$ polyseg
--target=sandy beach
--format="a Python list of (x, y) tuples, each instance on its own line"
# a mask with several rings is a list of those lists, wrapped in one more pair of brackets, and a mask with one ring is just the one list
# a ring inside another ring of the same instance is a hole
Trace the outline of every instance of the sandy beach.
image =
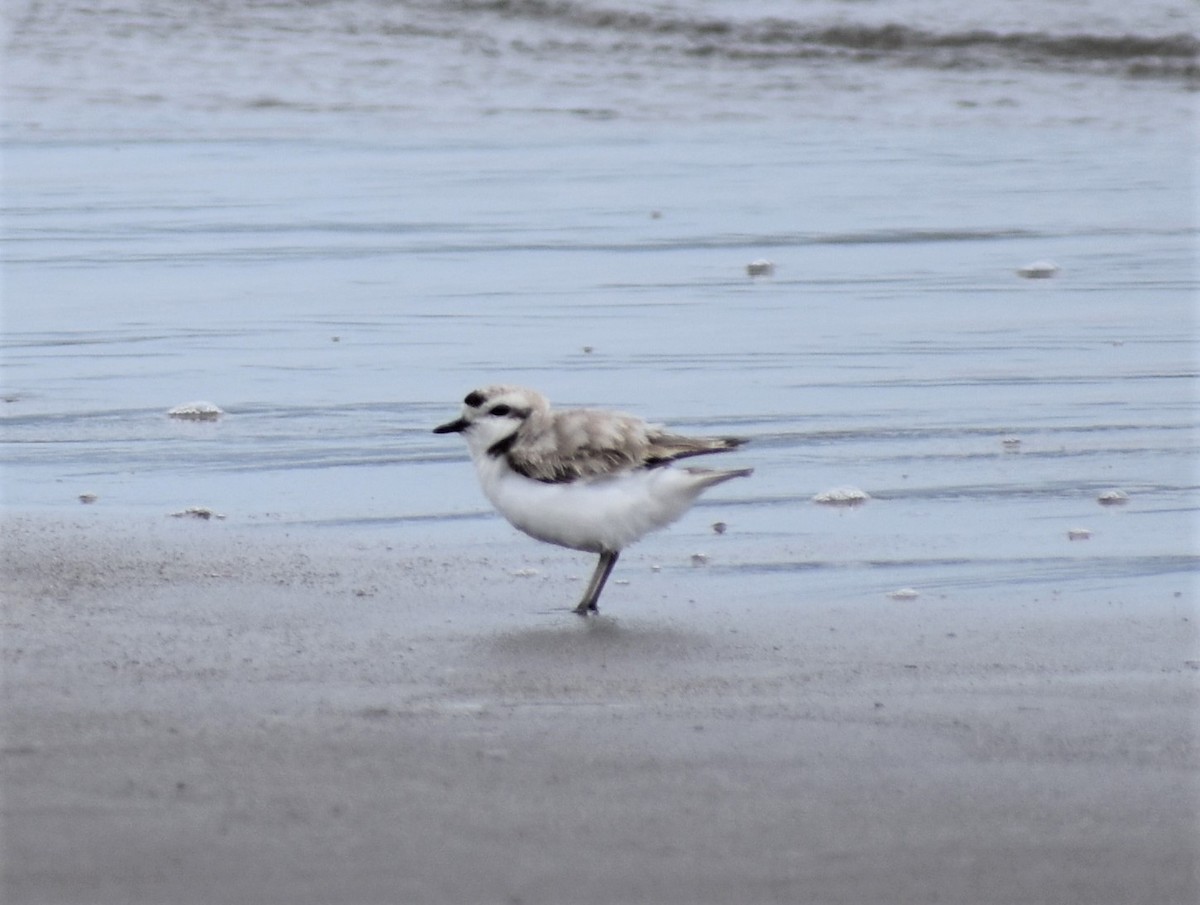
[(565, 610), (578, 589), (552, 551), (543, 574), (514, 578), (512, 561), (347, 541), (340, 548), (278, 528), (250, 530), (227, 523), (106, 519), (8, 515), (3, 524), (3, 900), (11, 905), (137, 903), (882, 903), (1193, 903), (1197, 897), (1196, 618), (1190, 581), (1168, 596), (1087, 600), (1036, 592), (998, 608), (937, 596), (862, 604), (807, 598), (802, 579), (739, 590), (739, 580), (707, 568), (643, 577), (615, 590), (600, 618), (582, 621)]

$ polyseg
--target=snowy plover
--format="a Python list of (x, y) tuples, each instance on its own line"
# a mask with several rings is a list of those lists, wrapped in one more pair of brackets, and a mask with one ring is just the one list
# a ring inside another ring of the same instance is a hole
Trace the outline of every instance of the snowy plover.
[(735, 449), (745, 441), (733, 437), (697, 438), (676, 435), (629, 414), (591, 409), (552, 410), (546, 398), (534, 390), (510, 385), (492, 385), (473, 391), (465, 397), (461, 417), (435, 428), (434, 433), (463, 433), (486, 497), (514, 527), (538, 540), (599, 555), (598, 564), (574, 613), (585, 615), (598, 610), (597, 600), (623, 548), (682, 516), (703, 491), (729, 479), (751, 475), (752, 469), (719, 470), (669, 467), (674, 460)]

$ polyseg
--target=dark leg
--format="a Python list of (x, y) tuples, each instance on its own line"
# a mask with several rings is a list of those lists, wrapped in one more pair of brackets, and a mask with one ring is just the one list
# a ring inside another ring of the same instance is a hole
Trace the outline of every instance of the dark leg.
[(605, 551), (600, 554), (598, 563), (583, 597), (574, 611), (577, 615), (586, 616), (591, 612), (598, 612), (598, 598), (619, 556), (619, 551)]

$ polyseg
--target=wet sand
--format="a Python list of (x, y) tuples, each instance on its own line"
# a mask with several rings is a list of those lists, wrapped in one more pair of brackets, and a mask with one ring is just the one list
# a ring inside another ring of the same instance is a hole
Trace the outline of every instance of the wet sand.
[(708, 569), (682, 571), (609, 589), (601, 618), (584, 622), (565, 610), (580, 588), (558, 568), (528, 579), (510, 575), (517, 564), (454, 550), (388, 550), (382, 543), (289, 536), (284, 529), (164, 520), (120, 526), (87, 513), (75, 518), (8, 516), (3, 525), (4, 622), (3, 775), (4, 902), (11, 903), (636, 903), (1190, 903), (1197, 900), (1196, 620), (1193, 593), (1085, 600), (1019, 588), (1004, 605), (923, 596), (913, 601), (828, 602), (806, 596), (803, 573), (775, 586), (744, 588)]

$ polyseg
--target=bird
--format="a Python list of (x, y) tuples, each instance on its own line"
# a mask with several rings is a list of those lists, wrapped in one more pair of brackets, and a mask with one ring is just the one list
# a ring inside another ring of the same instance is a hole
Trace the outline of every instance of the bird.
[(498, 383), (473, 390), (464, 397), (460, 416), (433, 429), (433, 433), (463, 435), (485, 496), (513, 527), (540, 541), (599, 556), (595, 571), (573, 612), (584, 617), (598, 612), (598, 600), (622, 550), (643, 537), (678, 520), (704, 491), (731, 479), (751, 476), (753, 468), (717, 469), (673, 466), (678, 460), (735, 450), (747, 441), (736, 437), (691, 437), (677, 434), (627, 413), (590, 408), (553, 409), (546, 397), (533, 388)]

